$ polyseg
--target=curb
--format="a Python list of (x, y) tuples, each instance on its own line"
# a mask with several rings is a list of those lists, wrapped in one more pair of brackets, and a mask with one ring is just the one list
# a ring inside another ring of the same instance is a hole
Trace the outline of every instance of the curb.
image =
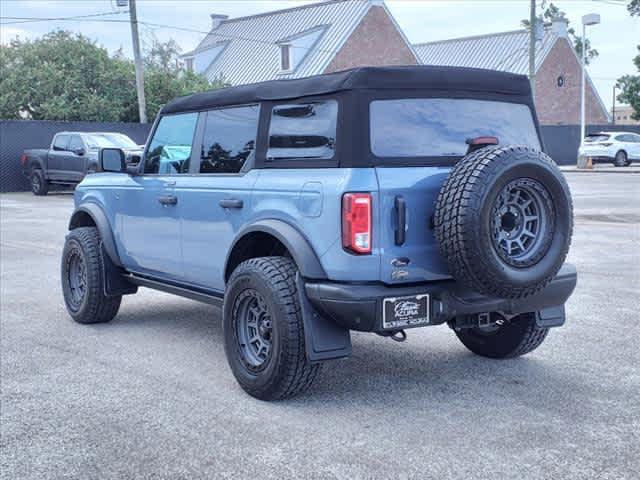
[(613, 170), (614, 169), (586, 169), (568, 168), (564, 168), (560, 167), (560, 170), (564, 173), (580, 173), (603, 174), (640, 174), (640, 169), (627, 169), (623, 170), (622, 168)]

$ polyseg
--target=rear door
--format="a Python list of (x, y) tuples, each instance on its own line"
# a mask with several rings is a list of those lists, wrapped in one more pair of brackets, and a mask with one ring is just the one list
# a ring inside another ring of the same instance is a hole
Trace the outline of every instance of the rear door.
[(64, 160), (67, 154), (70, 139), (70, 135), (66, 134), (57, 134), (54, 138), (51, 148), (48, 153), (47, 164), (47, 174), (48, 178), (56, 180), (63, 178)]
[(195, 170), (191, 176), (179, 179), (176, 188), (182, 225), (182, 248), (184, 263), (184, 277), (187, 282), (212, 290), (224, 291), (224, 266), (227, 253), (238, 232), (245, 224), (248, 211), (251, 207), (251, 193), (260, 171), (251, 168), (254, 160), (260, 108), (257, 104), (217, 109), (201, 113), (197, 146), (197, 155), (194, 159)]
[(379, 233), (373, 237), (379, 242), (381, 259), (380, 280), (386, 283), (396, 283), (443, 279), (449, 277), (446, 265), (440, 254), (432, 223), (436, 200), (441, 187), (453, 164), (467, 153), (467, 139), (483, 136), (496, 136), (501, 144), (523, 144), (541, 148), (532, 114), (528, 105), (471, 99), (413, 98), (373, 99), (369, 105), (370, 121), (370, 151), (375, 160), (379, 189)]

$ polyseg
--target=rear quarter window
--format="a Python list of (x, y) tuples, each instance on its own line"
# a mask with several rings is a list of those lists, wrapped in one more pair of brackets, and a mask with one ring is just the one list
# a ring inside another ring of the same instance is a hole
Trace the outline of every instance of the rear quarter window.
[(501, 145), (513, 144), (526, 145), (539, 149), (541, 148), (532, 113), (528, 105), (493, 101), (466, 99), (411, 98), (405, 99), (374, 100), (370, 104), (370, 140), (372, 153), (378, 157), (457, 157), (465, 155), (468, 148), (466, 139), (484, 136), (492, 136), (497, 137)]
[(272, 109), (268, 137), (268, 143), (267, 160), (299, 160), (303, 163), (305, 159), (330, 159), (334, 158), (338, 110), (338, 102), (333, 100), (302, 103), (275, 105)]

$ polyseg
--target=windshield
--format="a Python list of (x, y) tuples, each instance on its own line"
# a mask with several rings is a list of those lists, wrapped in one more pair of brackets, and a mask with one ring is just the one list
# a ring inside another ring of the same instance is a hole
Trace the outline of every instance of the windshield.
[(139, 148), (137, 144), (126, 135), (118, 133), (101, 133), (99, 134), (91, 134), (86, 136), (87, 145), (90, 149), (107, 148), (111, 147), (132, 149), (133, 148)]
[(371, 150), (377, 157), (431, 157), (462, 156), (466, 154), (468, 149), (467, 139), (485, 136), (497, 137), (500, 145), (514, 144), (531, 146), (538, 149), (541, 147), (531, 110), (527, 105), (494, 101), (467, 99), (414, 98), (408, 99), (377, 100), (370, 103), (370, 116)]

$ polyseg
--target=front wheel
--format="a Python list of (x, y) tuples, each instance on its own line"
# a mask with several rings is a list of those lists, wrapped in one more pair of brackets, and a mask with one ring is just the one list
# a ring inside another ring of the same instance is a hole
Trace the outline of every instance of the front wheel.
[(114, 318), (119, 309), (122, 296), (105, 296), (104, 274), (100, 248), (100, 237), (98, 231), (95, 227), (82, 227), (72, 230), (67, 236), (62, 256), (61, 269), (61, 277), (64, 300), (69, 314), (78, 323), (87, 324), (108, 322)]
[(229, 365), (240, 386), (250, 395), (262, 400), (278, 400), (296, 395), (308, 389), (320, 370), (321, 365), (309, 362), (306, 355), (303, 323), (295, 281), (297, 269), (293, 261), (284, 257), (261, 257), (248, 260), (240, 264), (233, 273), (229, 281), (223, 307), (223, 326), (225, 351)]
[(478, 355), (491, 358), (512, 358), (524, 355), (534, 350), (542, 344), (548, 333), (549, 328), (541, 328), (537, 326), (534, 312), (516, 316), (504, 325), (492, 325), (483, 327), (465, 328), (454, 331), (460, 340), (469, 350)]

